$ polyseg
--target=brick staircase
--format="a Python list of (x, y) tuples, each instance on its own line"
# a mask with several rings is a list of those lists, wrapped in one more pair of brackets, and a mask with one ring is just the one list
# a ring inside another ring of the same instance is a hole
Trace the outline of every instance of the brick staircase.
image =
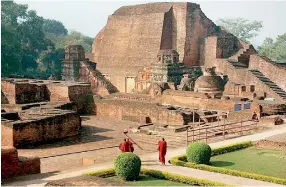
[(254, 53), (255, 53), (255, 49), (251, 46), (250, 47), (244, 50), (242, 49), (239, 50), (238, 53), (233, 56), (229, 58), (228, 62), (229, 62), (237, 69), (241, 69), (248, 68), (249, 64), (250, 55)]
[(243, 69), (248, 68), (247, 65), (244, 64), (233, 59), (229, 59), (228, 62), (236, 69)]
[(258, 70), (248, 70), (254, 75), (261, 81), (269, 87), (278, 95), (285, 100), (286, 100), (286, 92), (279, 87), (278, 85), (273, 82), (262, 73)]

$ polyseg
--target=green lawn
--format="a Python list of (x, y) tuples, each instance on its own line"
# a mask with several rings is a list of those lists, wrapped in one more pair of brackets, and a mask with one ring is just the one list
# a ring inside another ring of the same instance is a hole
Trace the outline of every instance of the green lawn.
[(224, 154), (212, 157), (211, 158), (211, 166), (222, 167), (247, 172), (260, 174), (268, 176), (272, 176), (286, 179), (286, 151), (277, 150), (260, 148), (254, 147), (244, 149)]
[(143, 175), (141, 177), (140, 175), (140, 180), (136, 181), (126, 181), (122, 182), (119, 177), (116, 176), (105, 178), (106, 181), (115, 182), (120, 182), (120, 181), (126, 186), (188, 186), (187, 184), (179, 183), (166, 180), (159, 179)]

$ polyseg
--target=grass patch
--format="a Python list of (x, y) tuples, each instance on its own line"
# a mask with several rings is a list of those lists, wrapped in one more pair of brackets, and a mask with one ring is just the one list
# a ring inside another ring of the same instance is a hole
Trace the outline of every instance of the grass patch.
[(241, 171), (260, 174), (263, 175), (277, 177), (286, 179), (286, 151), (268, 149), (256, 147), (251, 147), (244, 149), (240, 150), (211, 157), (211, 165), (217, 167), (221, 167)]
[[(268, 149), (251, 147), (252, 142), (242, 142), (240, 143), (232, 144), (228, 146), (225, 146), (213, 149), (212, 152), (211, 165), (200, 164), (196, 164), (191, 162), (187, 162), (186, 154), (180, 155), (174, 157), (170, 159), (171, 164), (179, 166), (188, 167), (207, 171), (220, 173), (230, 175), (247, 178), (269, 182), (286, 185), (285, 171), (285, 151), (275, 150), (270, 150)], [(247, 151), (250, 149), (256, 149), (256, 156), (250, 155), (247, 152), (245, 157), (243, 153), (232, 157), (236, 159), (232, 161), (228, 158), (224, 158), (214, 155), (227, 156), (232, 153), (235, 154), (239, 153), (239, 151)], [(241, 168), (250, 168), (253, 170), (239, 170), (234, 167), (236, 161), (241, 162), (243, 166), (238, 166)], [(264, 167), (266, 163), (271, 165), (273, 160), (276, 164), (272, 165), (270, 171), (268, 171), (268, 166)], [(281, 162), (276, 160), (278, 158), (283, 159), (283, 161)], [(276, 157), (276, 159), (274, 158), (269, 159), (269, 156)], [(278, 173), (284, 176), (277, 176)], [(272, 172), (272, 176), (268, 174)], [(260, 157), (259, 160), (255, 157)], [(267, 171), (267, 174), (261, 172), (264, 172)], [(264, 151), (259, 152), (257, 151), (264, 150)], [(265, 155), (262, 158), (261, 155)]]
[(188, 186), (188, 184), (186, 184), (175, 182), (170, 181), (156, 178), (144, 175), (141, 175), (140, 178), (140, 180), (134, 181), (122, 181), (120, 178), (116, 176), (105, 178), (106, 181), (115, 182), (120, 182), (125, 186)]

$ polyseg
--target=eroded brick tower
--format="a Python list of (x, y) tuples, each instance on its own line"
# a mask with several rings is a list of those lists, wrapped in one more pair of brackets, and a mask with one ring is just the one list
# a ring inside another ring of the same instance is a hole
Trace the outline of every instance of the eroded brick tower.
[(80, 77), (80, 62), (85, 60), (85, 53), (84, 48), (80, 45), (70, 45), (66, 47), (65, 52), (65, 58), (63, 62), (62, 63), (62, 80), (69, 81), (78, 81)]

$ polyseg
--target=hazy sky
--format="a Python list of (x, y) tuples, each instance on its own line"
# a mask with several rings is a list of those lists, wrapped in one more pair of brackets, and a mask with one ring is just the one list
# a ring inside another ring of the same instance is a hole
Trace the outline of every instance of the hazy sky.
[[(28, 4), (30, 9), (36, 10), (37, 14), (45, 18), (53, 19), (61, 21), (69, 31), (73, 29), (82, 32), (82, 33), (91, 37), (95, 37), (98, 32), (103, 28), (106, 23), (108, 16), (121, 6), (147, 3), (152, 1), (144, 1), (140, 0), (136, 1), (97, 1), (93, 0), (71, 1), (46, 1), (40, 0), (36, 1), (16, 0), (17, 3)], [(200, 4), (202, 10), (206, 15), (209, 18), (214, 21), (220, 18), (231, 18), (242, 17), (251, 20), (256, 20), (263, 21), (263, 28), (257, 37), (252, 40), (253, 45), (257, 45), (261, 44), (265, 37), (271, 37), (276, 38), (277, 36), (286, 32), (286, 1), (190, 1)], [(170, 0), (166, 2), (171, 2)]]

